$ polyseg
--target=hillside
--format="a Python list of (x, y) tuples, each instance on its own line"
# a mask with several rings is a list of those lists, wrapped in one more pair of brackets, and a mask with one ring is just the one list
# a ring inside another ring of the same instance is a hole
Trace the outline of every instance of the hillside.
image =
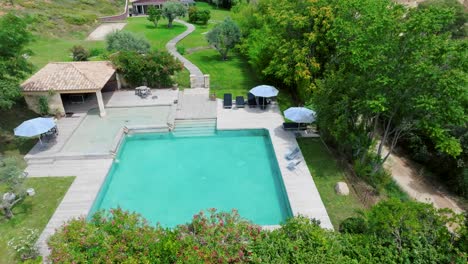
[(89, 31), (94, 26), (98, 23), (98, 17), (117, 14), (122, 11), (125, 4), (125, 0), (5, 0), (0, 2), (0, 15), (9, 12), (14, 12), (19, 15), (26, 17), (31, 25), (31, 30), (37, 35), (44, 37), (81, 37)]

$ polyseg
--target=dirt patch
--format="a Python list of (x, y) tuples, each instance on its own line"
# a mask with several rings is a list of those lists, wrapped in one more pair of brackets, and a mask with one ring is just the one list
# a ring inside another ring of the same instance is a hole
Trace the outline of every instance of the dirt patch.
[(207, 46), (203, 47), (199, 47), (191, 48), (186, 50), (186, 54), (191, 54), (199, 51), (211, 49), (211, 47)]
[(87, 40), (95, 41), (100, 40), (105, 40), (106, 35), (114, 31), (118, 31), (123, 29), (125, 27), (126, 23), (104, 23), (100, 25), (87, 37)]

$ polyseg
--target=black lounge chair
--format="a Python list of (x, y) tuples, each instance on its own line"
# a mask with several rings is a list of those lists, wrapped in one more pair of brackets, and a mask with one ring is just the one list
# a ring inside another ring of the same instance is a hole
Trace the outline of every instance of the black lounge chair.
[(243, 96), (237, 96), (236, 99), (236, 104), (237, 108), (243, 108), (245, 107), (245, 103), (244, 98)]
[(247, 98), (248, 102), (248, 106), (254, 108), (257, 106), (256, 99), (255, 101), (255, 97), (252, 93), (248, 93)]
[(258, 97), (259, 103), (258, 102), (260, 109), (264, 110), (266, 109), (268, 104), (270, 104), (270, 102), (268, 98), (264, 97)]
[(286, 130), (306, 130), (307, 128), (307, 124), (301, 123), (283, 123), (283, 129)]
[(228, 109), (232, 108), (232, 94), (228, 93), (229, 94), (224, 94), (224, 98), (223, 107)]

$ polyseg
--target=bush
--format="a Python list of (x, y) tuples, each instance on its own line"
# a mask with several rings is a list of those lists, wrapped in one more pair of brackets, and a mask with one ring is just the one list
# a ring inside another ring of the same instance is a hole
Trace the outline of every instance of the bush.
[(173, 232), (162, 228), (158, 226), (152, 227), (138, 214), (126, 212), (120, 209), (110, 210), (110, 213), (99, 212), (95, 214), (89, 222), (82, 218), (70, 221), (51, 237), (48, 243), (51, 250), (50, 260), (54, 263), (121, 263), (125, 261), (128, 263), (173, 263), (175, 259), (177, 248), (174, 242), (175, 236)]
[(214, 209), (209, 209), (207, 214), (201, 212), (195, 215), (191, 223), (186, 225), (182, 225), (178, 227), (180, 249), (178, 255), (179, 262), (184, 263), (240, 263), (247, 262), (250, 254), (249, 245), (251, 242), (261, 238), (261, 228), (245, 220), (241, 219), (238, 213), (234, 210), (230, 213), (218, 212)]
[(90, 57), (97, 57), (105, 54), (107, 52), (103, 49), (99, 48), (91, 48), (89, 51)]
[(80, 45), (76, 45), (71, 48), (71, 49), (73, 61), (87, 61), (90, 56), (90, 52), (87, 49)]
[(39, 111), (41, 115), (48, 115), (50, 110), (49, 107), (49, 101), (47, 96), (39, 96), (38, 101)]
[(65, 21), (66, 22), (73, 25), (83, 25), (89, 23), (93, 21), (98, 18), (94, 15), (90, 15), (86, 16), (80, 15), (67, 15), (63, 16), (63, 18)]
[(193, 6), (188, 9), (189, 22), (192, 23), (199, 23), (205, 26), (211, 17), (211, 14), (209, 10), (200, 10), (195, 6)]
[(346, 233), (361, 234), (365, 233), (367, 229), (367, 225), (364, 219), (360, 217), (351, 217), (346, 219), (341, 223), (339, 227), (339, 231), (342, 233)]
[(183, 64), (167, 52), (154, 51), (144, 55), (142, 55), (135, 52), (122, 52), (112, 57), (111, 60), (116, 68), (130, 84), (136, 87), (137, 86), (145, 85), (156, 88), (167, 87), (171, 87), (174, 83), (172, 76), (177, 72), (183, 69)]
[(14, 250), (16, 254), (17, 258), (23, 261), (31, 259), (36, 259), (39, 255), (38, 249), (35, 244), (39, 236), (38, 230), (32, 229), (22, 229), (20, 233), (14, 238), (8, 241), (8, 246)]
[(108, 51), (134, 51), (143, 54), (147, 53), (150, 49), (150, 45), (147, 40), (132, 33), (124, 31), (115, 31), (106, 36), (107, 48)]
[(186, 52), (186, 50), (184, 46), (177, 46), (176, 48), (178, 53), (182, 55), (184, 55)]

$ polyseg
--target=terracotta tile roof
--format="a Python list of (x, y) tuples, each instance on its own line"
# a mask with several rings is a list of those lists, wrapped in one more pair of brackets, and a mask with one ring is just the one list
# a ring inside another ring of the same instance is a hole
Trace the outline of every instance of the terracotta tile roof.
[(51, 90), (55, 91), (90, 90), (101, 90), (116, 71), (110, 62), (106, 61), (90, 61), (88, 62), (59, 62), (49, 63), (22, 84), (23, 91), (47, 91)]

